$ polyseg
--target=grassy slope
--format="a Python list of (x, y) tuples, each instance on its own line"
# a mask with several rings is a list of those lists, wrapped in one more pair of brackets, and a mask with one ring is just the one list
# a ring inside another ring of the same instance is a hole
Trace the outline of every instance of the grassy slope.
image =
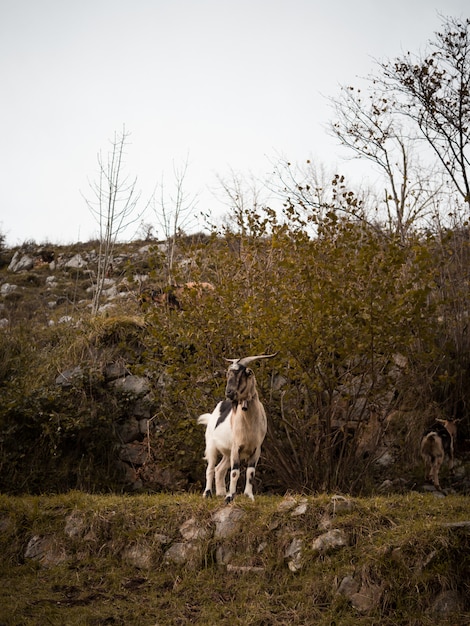
[[(306, 624), (436, 624), (428, 609), (439, 590), (456, 588), (464, 595), (470, 593), (469, 528), (449, 528), (444, 524), (470, 519), (468, 499), (461, 496), (437, 497), (421, 494), (353, 500), (354, 506), (341, 512), (333, 511), (330, 496), (301, 498), (309, 506), (301, 516), (279, 508), (283, 498), (259, 496), (253, 504), (241, 497), (232, 505), (244, 510), (243, 528), (227, 539), (214, 538), (212, 514), (223, 506), (219, 500), (206, 501), (195, 495), (92, 496), (76, 492), (67, 495), (17, 498), (0, 496), (0, 546), (1, 554), (0, 625), (87, 625), (122, 624), (143, 626), (173, 624), (242, 624), (247, 625)], [(195, 564), (181, 566), (165, 563), (164, 553), (171, 544), (182, 541), (180, 525), (194, 517), (202, 528), (211, 530), (205, 538), (198, 539)], [(367, 586), (380, 586), (380, 602), (371, 612), (360, 613), (335, 591), (345, 575), (353, 575)], [(327, 515), (334, 527), (348, 532), (351, 545), (324, 556), (313, 554), (311, 542), (324, 531), (319, 528)], [(24, 558), (26, 547), (33, 536), (49, 537), (61, 563), (46, 565)], [(304, 550), (301, 570), (294, 573), (287, 567), (285, 552), (294, 537), (303, 539)], [(259, 568), (248, 572), (230, 571), (215, 561), (221, 547), (232, 564)], [(136, 548), (150, 557), (147, 566), (137, 568), (129, 557), (129, 548)], [(66, 535), (66, 522), (72, 512), (77, 522), (75, 537)], [(450, 619), (449, 624), (470, 624), (470, 612)], [(161, 535), (166, 535), (168, 543), (161, 544)]]

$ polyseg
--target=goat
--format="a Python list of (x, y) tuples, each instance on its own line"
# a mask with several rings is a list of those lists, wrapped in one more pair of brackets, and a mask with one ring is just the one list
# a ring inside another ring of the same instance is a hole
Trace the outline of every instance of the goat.
[[(225, 497), (226, 503), (230, 503), (235, 497), (240, 470), (240, 460), (247, 460), (246, 483), (244, 494), (254, 501), (253, 486), (256, 467), (261, 453), (261, 447), (267, 433), (267, 422), (265, 410), (259, 399), (254, 372), (246, 366), (254, 360), (274, 357), (276, 354), (252, 356), (239, 359), (225, 359), (232, 363), (227, 369), (227, 380), (225, 392), (226, 398), (217, 404), (213, 412), (201, 415), (197, 420), (198, 424), (206, 425), (205, 437), (206, 441), (205, 458), (207, 464), (204, 497), (211, 497), (213, 481), (215, 475), (216, 495)], [(230, 466), (231, 470), (229, 491), (226, 490), (225, 476)], [(219, 453), (223, 457), (216, 466)]]
[(420, 449), (425, 466), (425, 480), (429, 479), (433, 484), (436, 489), (440, 489), (439, 476), (439, 470), (446, 456), (448, 457), (448, 462), (449, 470), (453, 471), (454, 463), (454, 444), (457, 434), (457, 424), (459, 420), (452, 421), (446, 420), (437, 420), (434, 424), (423, 433)]

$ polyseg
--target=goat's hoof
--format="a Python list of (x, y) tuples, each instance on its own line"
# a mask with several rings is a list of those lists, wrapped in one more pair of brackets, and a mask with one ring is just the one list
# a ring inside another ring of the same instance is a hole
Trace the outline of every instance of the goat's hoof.
[(225, 499), (225, 504), (227, 505), (233, 502), (234, 498), (234, 496), (232, 496), (228, 495)]
[(203, 497), (206, 498), (212, 498), (212, 494), (211, 490), (208, 490), (204, 492)]

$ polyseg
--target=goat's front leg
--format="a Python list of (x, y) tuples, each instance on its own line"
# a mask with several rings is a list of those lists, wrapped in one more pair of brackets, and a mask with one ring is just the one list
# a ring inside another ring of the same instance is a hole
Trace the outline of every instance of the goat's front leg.
[(244, 494), (252, 500), (254, 500), (253, 489), (254, 480), (256, 468), (260, 455), (260, 450), (258, 447), (253, 454), (248, 460), (248, 464), (246, 472), (246, 483), (245, 487)]
[(454, 441), (452, 436), (451, 438), (450, 448), (449, 455), (449, 466), (450, 474), (454, 476)]
[(233, 501), (236, 493), (238, 479), (240, 474), (240, 459), (239, 450), (237, 446), (232, 446), (230, 465), (231, 465), (229, 493), (227, 495), (226, 500), (225, 500), (227, 504)]

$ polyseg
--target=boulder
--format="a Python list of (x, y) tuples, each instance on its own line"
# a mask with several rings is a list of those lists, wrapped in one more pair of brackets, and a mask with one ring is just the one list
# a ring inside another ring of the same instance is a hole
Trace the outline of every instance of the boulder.
[(34, 259), (30, 256), (18, 251), (16, 251), (8, 267), (8, 270), (14, 272), (18, 272), (32, 269), (34, 266)]
[(227, 538), (236, 532), (241, 526), (241, 522), (246, 513), (243, 510), (235, 507), (225, 507), (215, 512), (212, 516), (212, 518), (216, 525), (215, 534), (215, 538), (218, 539)]
[(76, 255), (75, 255), (69, 260), (64, 264), (64, 267), (71, 269), (80, 269), (84, 267), (86, 267), (87, 263), (86, 262), (81, 255), (77, 253)]

